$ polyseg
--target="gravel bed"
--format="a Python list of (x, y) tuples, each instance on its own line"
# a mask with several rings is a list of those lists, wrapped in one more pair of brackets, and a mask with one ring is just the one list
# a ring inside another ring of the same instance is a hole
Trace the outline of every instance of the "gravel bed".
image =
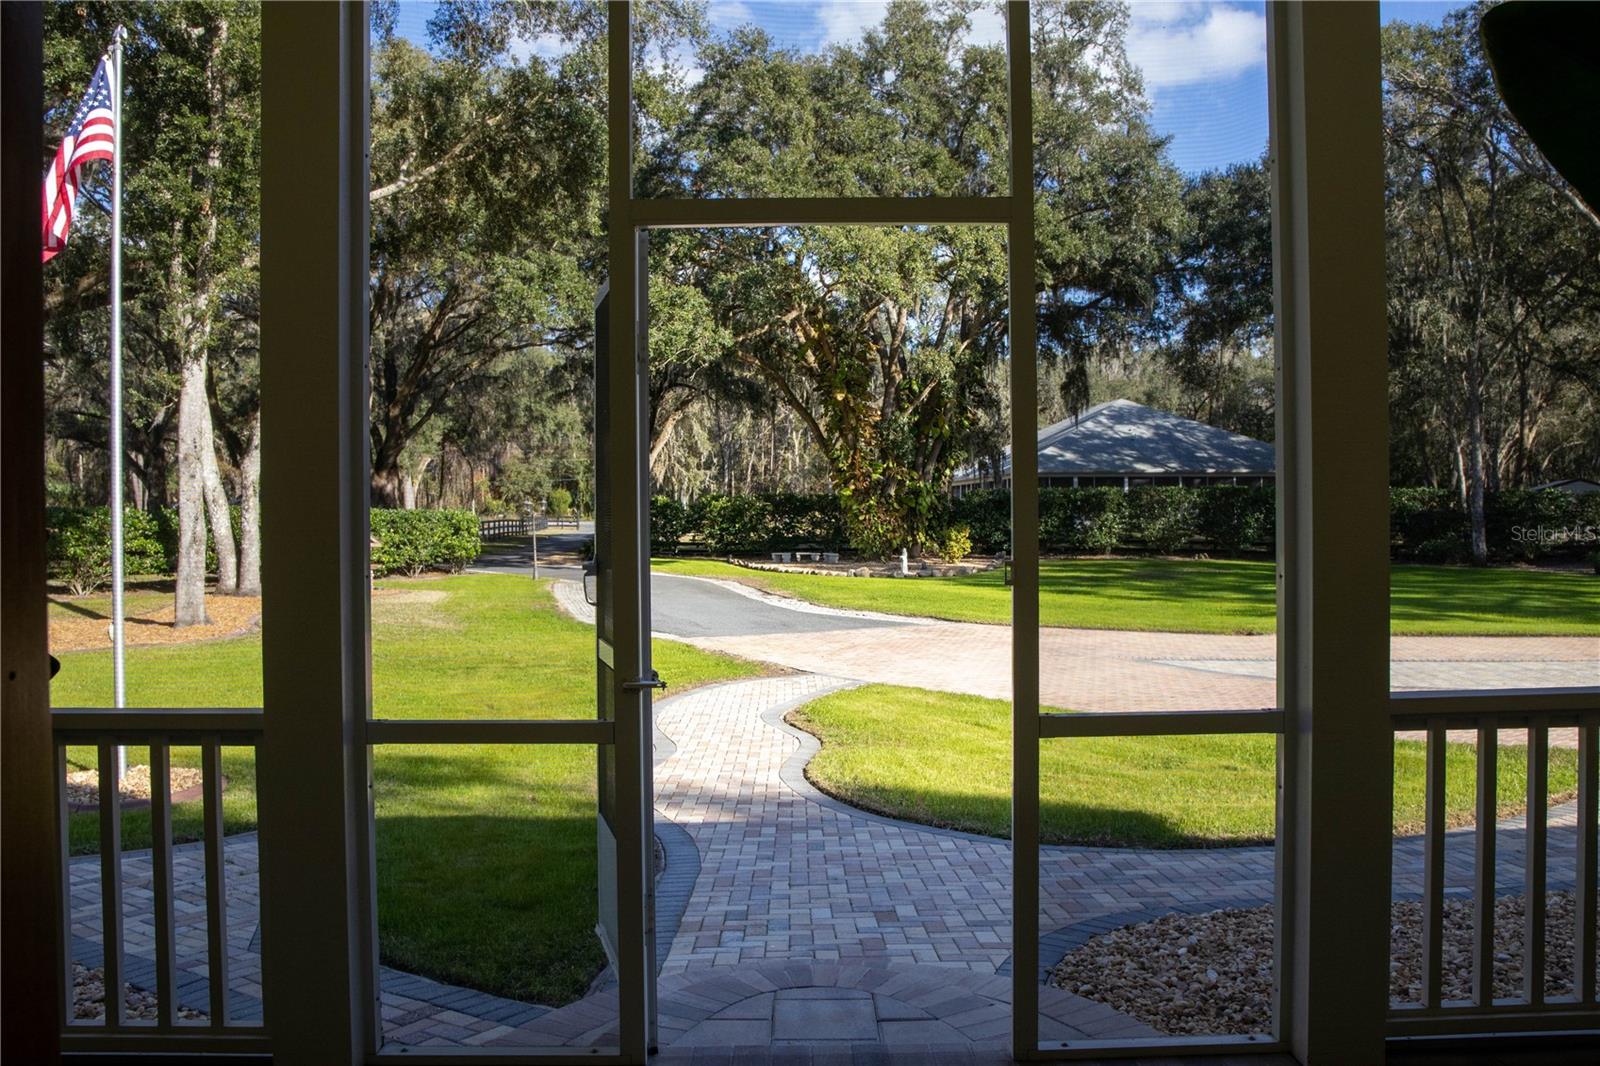
[[(96, 806), (99, 800), (99, 769), (69, 771), (67, 775), (67, 790), (69, 803), (74, 806)], [(149, 765), (128, 765), (120, 781), (120, 793), (124, 799), (149, 800), (152, 794)], [(201, 786), (203, 780), (202, 769), (187, 767), (170, 767), (170, 795)]]
[[(1257, 1034), (1271, 1030), (1274, 947), (1272, 908), (1220, 909), (1196, 915), (1172, 914), (1101, 934), (1066, 955), (1049, 976), (1051, 985), (1110, 1006), (1170, 1035)], [(1392, 905), (1390, 995), (1395, 1003), (1417, 1003), (1421, 990), (1421, 903), (1407, 902)], [(1497, 997), (1520, 997), (1522, 990), (1523, 897), (1505, 896), (1496, 901), (1494, 990)], [(1574, 902), (1571, 892), (1554, 892), (1547, 899), (1545, 993), (1548, 998), (1571, 994)], [(1465, 999), (1471, 995), (1472, 901), (1452, 898), (1445, 904), (1444, 998)]]
[[(105, 1016), (104, 970), (100, 967), (88, 968), (75, 961), (72, 965), (74, 998), (73, 1021), (102, 1021)], [(127, 1019), (155, 1021), (157, 1017), (157, 998), (154, 992), (124, 984), (124, 1012)], [(204, 1012), (180, 1006), (176, 1011), (176, 1018), (186, 1021), (207, 1021), (209, 1016)]]

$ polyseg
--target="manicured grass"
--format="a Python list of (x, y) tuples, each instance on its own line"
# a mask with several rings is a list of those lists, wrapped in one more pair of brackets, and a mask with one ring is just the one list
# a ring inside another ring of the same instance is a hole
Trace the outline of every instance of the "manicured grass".
[[(515, 998), (556, 1005), (581, 996), (604, 961), (592, 932), (596, 908), (595, 750), (590, 746), (520, 746), (380, 747), (375, 754), (380, 955), (388, 965)], [(373, 674), (375, 713), (387, 717), (585, 718), (595, 715), (593, 630), (556, 613), (546, 586), (518, 576), (468, 575), (379, 584), (397, 592), (374, 599)], [(260, 638), (254, 637), (188, 646), (133, 648), (127, 652), (130, 706), (261, 706)], [(758, 672), (758, 666), (669, 642), (655, 644), (655, 664), (674, 692), (703, 682)], [(51, 694), (56, 706), (106, 706), (111, 698), (108, 652), (67, 653)], [(225, 826), (230, 834), (255, 828), (255, 762), (249, 749), (226, 750)], [(70, 830), (75, 853), (96, 849), (96, 816), (87, 812), (72, 817)], [(124, 816), (124, 847), (149, 846), (149, 813), (129, 810)], [(187, 803), (174, 809), (175, 834), (191, 840), (200, 834), (200, 803)], [(93, 766), (93, 749), (73, 747), (68, 755), (77, 766)], [(174, 750), (174, 763), (198, 766), (198, 751)], [(130, 762), (147, 757), (134, 748)]]
[[(1186, 560), (1155, 558), (1046, 560), (1041, 566), (1040, 605), (1042, 623), (1049, 626), (1196, 633), (1269, 633), (1275, 630), (1275, 571), (1272, 562), (1257, 560)], [(1397, 565), (1391, 571), (1391, 628), (1396, 635), (1600, 635), (1600, 577), (1582, 572)], [(1004, 624), (1009, 621), (1011, 593), (999, 570), (948, 578), (859, 578), (757, 571), (712, 560), (654, 559), (652, 566), (664, 573), (721, 577), (823, 605), (960, 621)]]
[[(825, 696), (793, 712), (791, 721), (820, 737), (823, 747), (807, 767), (807, 777), (823, 791), (865, 809), (917, 822), (1002, 837), (1010, 836), (1011, 728), (1009, 704), (1003, 701), (894, 686), (870, 685)], [(1262, 844), (1273, 838), (1275, 802), (1274, 738), (1262, 736), (1057, 739), (1043, 745), (1041, 767), (1041, 830), (1046, 843), (1155, 847)], [(1403, 741), (1396, 744), (1395, 822), (1398, 832), (1419, 832), (1423, 821), (1423, 744)], [(1447, 807), (1452, 824), (1469, 823), (1474, 801), (1474, 758), (1468, 745), (1451, 745), (1447, 757)], [(1518, 810), (1525, 794), (1525, 749), (1501, 748), (1498, 795), (1503, 814)], [(1570, 749), (1550, 750), (1550, 795), (1565, 796), (1576, 787), (1576, 757)]]

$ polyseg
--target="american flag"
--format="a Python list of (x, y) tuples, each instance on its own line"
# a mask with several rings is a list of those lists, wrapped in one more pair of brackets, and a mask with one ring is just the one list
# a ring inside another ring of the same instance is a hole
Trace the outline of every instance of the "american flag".
[(42, 210), (43, 222), (43, 261), (48, 261), (64, 248), (72, 220), (82, 167), (93, 160), (112, 161), (115, 136), (113, 111), (116, 91), (110, 64), (102, 56), (86, 93), (75, 114), (53, 162), (44, 177)]

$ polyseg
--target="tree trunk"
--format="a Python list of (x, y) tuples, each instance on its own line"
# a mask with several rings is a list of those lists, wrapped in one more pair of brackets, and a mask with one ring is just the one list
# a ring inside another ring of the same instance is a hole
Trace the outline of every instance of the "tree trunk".
[(217, 560), (217, 593), (224, 595), (236, 595), (238, 587), (238, 562), (236, 544), (232, 528), (230, 503), (220, 473), (220, 469), (216, 456), (216, 443), (209, 402), (203, 411), (203, 427), (201, 431), (201, 454), (204, 494), (214, 550)]
[(1488, 560), (1485, 508), (1485, 488), (1486, 476), (1484, 459), (1485, 441), (1483, 418), (1481, 384), (1476, 373), (1470, 369), (1466, 402), (1466, 497), (1470, 528), (1471, 558), (1476, 565), (1486, 565)]
[(390, 464), (380, 465), (375, 461), (371, 472), (370, 487), (372, 506), (383, 508), (396, 508), (400, 506), (402, 498), (400, 472), (397, 466)]
[(417, 482), (411, 473), (407, 472), (402, 475), (401, 488), (402, 507), (406, 510), (414, 510), (417, 505)]
[(179, 537), (176, 582), (176, 628), (209, 623), (205, 609), (206, 539), (204, 492), (203, 449), (211, 443), (203, 434), (209, 403), (206, 387), (206, 366), (203, 356), (184, 360), (179, 400), (178, 441), (178, 527)]
[(250, 419), (246, 450), (240, 465), (241, 497), (241, 523), (237, 594), (247, 596), (261, 596), (259, 479), (260, 473), (260, 413), (258, 409)]

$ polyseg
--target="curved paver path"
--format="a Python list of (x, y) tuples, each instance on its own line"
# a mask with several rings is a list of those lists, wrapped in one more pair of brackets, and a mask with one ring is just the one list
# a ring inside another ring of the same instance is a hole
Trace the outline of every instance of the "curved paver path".
[[(723, 682), (662, 701), (657, 720), (672, 749), (657, 765), (658, 817), (682, 831), (658, 833), (669, 849), (693, 846), (699, 865), (680, 920), (662, 954), (661, 1024), (663, 1044), (756, 1045), (804, 1032), (835, 1035), (839, 1040), (917, 1047), (950, 1041), (951, 1030), (974, 1047), (996, 1048), (1005, 1040), (1009, 1003), (1010, 852), (1006, 841), (919, 826), (861, 812), (820, 795), (803, 780), (803, 766), (816, 741), (782, 724), (786, 709), (851, 682), (811, 674)], [(1164, 850), (1048, 847), (1041, 850), (1042, 954), (1046, 966), (1089, 934), (1158, 913), (1252, 904), (1271, 897), (1275, 862), (1271, 848)], [(614, 992), (601, 992), (554, 1011), (385, 970), (382, 976), (386, 1038), (407, 1045), (592, 1046), (612, 1038), (616, 1014)], [(227, 840), (229, 940), (235, 978), (229, 997), (239, 1017), (259, 1016), (254, 836)], [(179, 937), (191, 983), (183, 1001), (204, 1004), (203, 906), (201, 854), (188, 845), (178, 851)], [(1042, 990), (1045, 1038), (1133, 1035), (1144, 1030), (1136, 1022), (1073, 995)], [(98, 861), (90, 855), (70, 863), (75, 957), (93, 965), (98, 944)], [(124, 865), (130, 975), (148, 960), (148, 856), (130, 855)], [(1548, 861), (1552, 888), (1572, 884), (1574, 811), (1571, 804), (1551, 812)], [(1421, 890), (1421, 842), (1410, 837), (1395, 842), (1395, 895), (1412, 898)], [(1521, 882), (1521, 819), (1500, 825), (1500, 888), (1513, 892)], [(1472, 833), (1448, 834), (1447, 885), (1463, 891), (1472, 883)]]
[[(673, 907), (661, 909), (659, 946), (662, 1044), (671, 1048), (776, 1046), (791, 1038), (914, 1049), (954, 1043), (992, 1051), (1004, 1044), (1009, 1023), (1010, 849), (1006, 841), (920, 826), (861, 812), (816, 792), (802, 771), (817, 742), (782, 722), (784, 712), (827, 691), (868, 680), (1005, 695), (1010, 637), (1005, 627), (909, 622), (789, 606), (743, 592), (721, 594), (754, 604), (742, 617), (763, 620), (764, 633), (738, 637), (706, 612), (717, 593), (696, 589), (707, 634), (692, 642), (813, 671), (712, 685), (658, 703), (657, 807), (669, 878), (681, 879)], [(1253, 904), (1272, 898), (1273, 849), (1157, 850), (1049, 847), (1041, 849), (1041, 961), (1047, 966), (1092, 933), (1161, 913)], [(1048, 683), (1080, 694), (1061, 703), (1106, 709), (1253, 706), (1271, 702), (1271, 682), (1255, 675), (1272, 639), (1050, 630), (1044, 634)], [(384, 1034), (393, 1044), (593, 1047), (614, 1038), (615, 992), (604, 990), (554, 1011), (383, 969)], [(230, 1007), (240, 1018), (259, 1017), (259, 958), (254, 835), (227, 840)], [(1595, 641), (1545, 640), (1535, 661), (1526, 638), (1398, 638), (1395, 652), (1454, 664), (1497, 660), (1506, 671), (1527, 663), (1593, 665)], [(186, 1004), (205, 1002), (202, 862), (196, 848), (185, 847), (176, 860)], [(1139, 1035), (1145, 1028), (1107, 1008), (1053, 989), (1040, 990), (1044, 1039)], [(137, 983), (149, 967), (149, 856), (131, 855), (124, 866), (128, 972)], [(98, 861), (90, 855), (70, 863), (74, 957), (91, 965), (99, 960)], [(1550, 888), (1572, 884), (1575, 811), (1570, 804), (1551, 812), (1548, 859)], [(1413, 899), (1421, 888), (1422, 841), (1409, 837), (1394, 842), (1394, 894)], [(1498, 841), (1500, 890), (1521, 887), (1522, 819), (1502, 822)], [(1458, 830), (1446, 838), (1447, 888), (1470, 889), (1473, 834)], [(577, 582), (557, 581), (557, 600), (581, 618), (585, 611)], [(1470, 639), (1471, 659), (1447, 642)]]

